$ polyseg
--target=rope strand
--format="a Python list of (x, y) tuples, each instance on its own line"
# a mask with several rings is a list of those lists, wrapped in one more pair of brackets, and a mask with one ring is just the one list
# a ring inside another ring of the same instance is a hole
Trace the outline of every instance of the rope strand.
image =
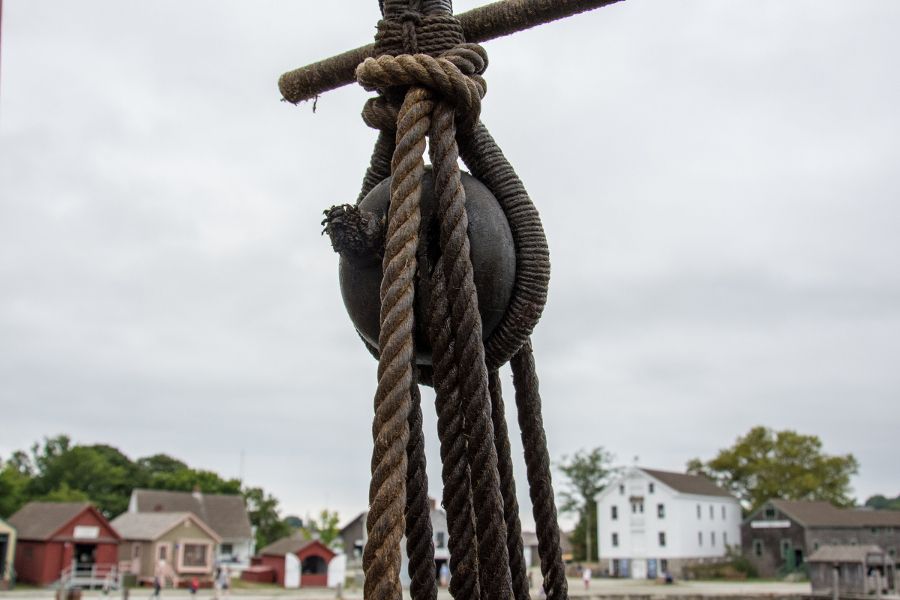
[(419, 234), (421, 181), (424, 170), (425, 135), (431, 123), (430, 117), (434, 104), (428, 91), (422, 88), (412, 88), (407, 94), (400, 111), (397, 134), (397, 145), (392, 163), (393, 174), (383, 268), (379, 346), (378, 384), (375, 397), (374, 441), (369, 499), (370, 508), (367, 520), (368, 542), (364, 548), (363, 565), (365, 576), (364, 594), (367, 600), (397, 600), (402, 594), (399, 577), (400, 567), (400, 542), (404, 532), (407, 459), (406, 451), (409, 435), (408, 419), (413, 381), (413, 314), (415, 257)]
[(453, 105), (442, 102), (435, 105), (430, 136), (430, 151), (434, 174), (434, 186), (438, 204), (437, 212), (440, 225), (440, 243), (444, 265), (456, 362), (459, 366), (460, 386), (465, 417), (464, 426), (468, 438), (467, 455), (470, 466), (479, 465), (471, 471), (479, 560), (479, 578), (483, 598), (494, 600), (509, 600), (511, 588), (506, 528), (503, 511), (488, 387), (483, 344), (481, 337), (482, 325), (478, 308), (468, 236), (468, 220), (465, 208), (465, 195), (460, 178)]
[(561, 556), (559, 527), (552, 485), (549, 456), (543, 424), (539, 386), (531, 344), (529, 339), (516, 354), (511, 361), (522, 440), (525, 455), (526, 469), (535, 522), (537, 527), (538, 545), (544, 589), (548, 600), (565, 600), (568, 596), (568, 586), (565, 574), (565, 567)]

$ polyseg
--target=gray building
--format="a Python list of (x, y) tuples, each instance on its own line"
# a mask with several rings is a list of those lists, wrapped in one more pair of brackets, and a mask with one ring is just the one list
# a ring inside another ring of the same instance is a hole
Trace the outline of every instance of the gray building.
[[(368, 512), (364, 511), (341, 528), (340, 535), (341, 545), (347, 557), (347, 563), (348, 575), (361, 579), (362, 567), (362, 552), (367, 541), (366, 520)], [(437, 579), (442, 566), (449, 563), (449, 554), (448, 541), (449, 535), (446, 514), (443, 508), (439, 507), (434, 499), (430, 499), (431, 505), (430, 513), (433, 537), (435, 562), (435, 575)], [(407, 571), (406, 541), (405, 536), (401, 542), (402, 554), (401, 580), (405, 586), (409, 583)]]
[(864, 596), (874, 592), (876, 595), (896, 592), (896, 567), (886, 552), (879, 547), (870, 545), (838, 546), (825, 545), (813, 552), (808, 561), (810, 582), (813, 595), (820, 596), (845, 597), (849, 595), (857, 595)]
[(804, 566), (809, 556), (824, 545), (840, 546), (874, 545), (884, 549), (890, 561), (897, 562), (897, 551), (900, 547), (900, 511), (890, 511), (850, 508), (838, 508), (827, 502), (769, 500), (743, 521), (741, 537), (743, 554), (756, 566), (760, 576), (769, 577), (789, 572)]

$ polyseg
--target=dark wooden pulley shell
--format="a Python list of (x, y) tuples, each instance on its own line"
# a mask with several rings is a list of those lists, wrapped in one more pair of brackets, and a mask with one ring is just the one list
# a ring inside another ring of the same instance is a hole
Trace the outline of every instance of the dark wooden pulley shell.
[[(482, 324), (483, 339), (487, 340), (506, 312), (514, 286), (516, 270), (515, 247), (509, 223), (496, 198), (485, 185), (464, 171), (460, 176), (466, 196), (465, 206), (468, 219), (468, 229), (474, 278)], [(373, 256), (369, 259), (350, 258), (341, 254), (339, 272), (341, 293), (345, 306), (358, 333), (377, 350), (380, 325), (380, 288), (382, 277), (381, 256)], [(433, 172), (428, 167), (422, 181), (421, 220), (418, 256), (426, 255), (427, 261), (419, 261), (420, 267), (433, 264), (439, 253), (439, 224), (436, 218), (437, 200), (433, 194)], [(426, 308), (421, 287), (423, 278), (427, 280), (429, 274), (418, 273), (414, 311), (416, 320), (415, 339), (417, 364), (431, 365), (431, 351), (426, 328)], [(390, 198), (391, 179), (388, 178), (373, 188), (358, 206), (361, 213), (367, 213), (381, 220), (386, 219)]]

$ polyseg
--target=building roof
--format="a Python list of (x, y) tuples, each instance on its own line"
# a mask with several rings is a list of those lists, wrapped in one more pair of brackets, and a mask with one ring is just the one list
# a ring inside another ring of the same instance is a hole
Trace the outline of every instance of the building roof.
[(362, 519), (364, 521), (367, 516), (368, 511), (363, 511), (348, 522), (343, 526), (342, 526), (340, 530), (341, 534)]
[(813, 527), (879, 527), (883, 526), (894, 527), (900, 526), (900, 511), (846, 508), (839, 508), (826, 501), (795, 501), (774, 499), (769, 501), (773, 506), (802, 525)]
[(712, 480), (702, 475), (695, 475), (644, 468), (640, 468), (640, 470), (678, 492), (689, 494), (734, 498), (734, 496), (714, 483)]
[(1, 518), (0, 519), (0, 531), (5, 532), (11, 532), (15, 535), (16, 530), (13, 526), (8, 523)]
[(291, 535), (280, 539), (266, 546), (257, 553), (260, 555), (275, 555), (280, 556), (286, 554), (299, 552), (302, 549), (315, 541), (311, 539), (302, 531), (298, 531)]
[(873, 554), (884, 556), (885, 554), (884, 550), (875, 545), (824, 545), (807, 558), (807, 562), (844, 562), (859, 563), (866, 562), (868, 555)]
[(130, 513), (126, 512), (119, 516), (111, 522), (112, 527), (116, 530), (123, 539), (153, 541), (159, 538), (188, 519), (208, 534), (217, 542), (221, 542), (220, 536), (194, 514), (186, 512), (178, 512), (164, 513), (160, 512), (142, 513)]
[(252, 530), (244, 499), (239, 495), (214, 494), (161, 490), (134, 489), (133, 494), (137, 512), (141, 513), (158, 512), (187, 512), (195, 515), (212, 529), (220, 538), (253, 538)]
[(44, 541), (49, 539), (62, 528), (85, 510), (92, 508), (89, 502), (29, 502), (9, 518), (8, 523), (16, 528), (19, 540), (37, 540)]

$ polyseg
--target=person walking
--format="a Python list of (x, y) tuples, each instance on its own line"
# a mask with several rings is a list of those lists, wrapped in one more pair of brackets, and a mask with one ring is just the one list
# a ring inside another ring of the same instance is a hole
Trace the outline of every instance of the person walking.
[(590, 582), (592, 573), (591, 569), (589, 567), (585, 566), (582, 571), (582, 577), (584, 584), (585, 590), (588, 590), (590, 586)]

